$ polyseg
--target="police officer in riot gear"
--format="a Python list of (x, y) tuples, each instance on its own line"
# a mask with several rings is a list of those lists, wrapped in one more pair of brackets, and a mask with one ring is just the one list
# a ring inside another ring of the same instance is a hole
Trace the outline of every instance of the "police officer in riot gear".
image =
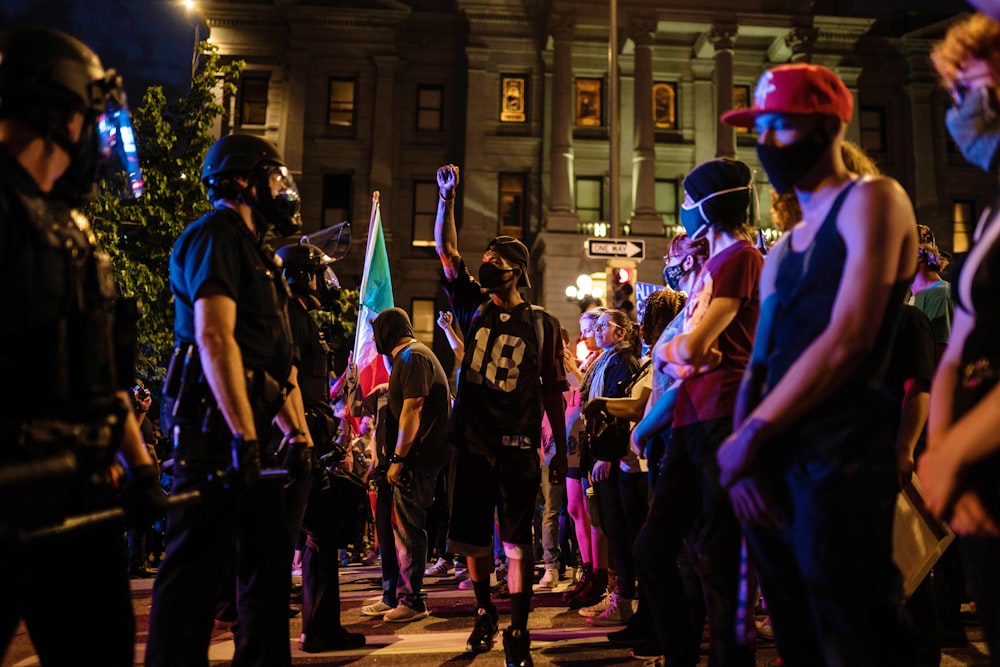
[(168, 513), (166, 554), (154, 585), (146, 659), (148, 667), (206, 665), (215, 608), (231, 577), (237, 578), (234, 666), (280, 667), (290, 665), (288, 609), (292, 545), (285, 522), (282, 494), (284, 479), (261, 478), (261, 469), (278, 467), (277, 451), (259, 445), (258, 437), (267, 445), (272, 423), (281, 430), (288, 455), (282, 462), (294, 478), (311, 474), (312, 441), (306, 425), (293, 362), (294, 347), (287, 314), (287, 290), (272, 252), (262, 243), (273, 225), (283, 235), (298, 225), (299, 193), (278, 150), (264, 139), (248, 135), (228, 135), (216, 141), (206, 154), (201, 175), (214, 209), (189, 225), (176, 241), (170, 259), (170, 287), (176, 303), (175, 333), (176, 351), (165, 384), (175, 463), (174, 493), (196, 487), (203, 492), (200, 505)]
[[(321, 472), (308, 481), (290, 484), (286, 492), (289, 528), (292, 539), (304, 528), (306, 536), (302, 567), (303, 598), (302, 609), (302, 631), (299, 646), (305, 653), (359, 648), (365, 645), (365, 635), (350, 632), (341, 625), (338, 545), (334, 531), (338, 515), (348, 509), (337, 507), (329, 479)], [(279, 247), (275, 253), (282, 262), (282, 272), (293, 296), (288, 310), (293, 334), (299, 353), (296, 365), (308, 424), (317, 452), (321, 456), (332, 451), (337, 428), (328, 395), (330, 352), (324, 333), (308, 311), (331, 308), (339, 291), (339, 282), (331, 267), (334, 260), (315, 245), (301, 242)]]
[[(96, 54), (79, 40), (59, 31), (24, 27), (0, 33), (0, 297), (7, 315), (0, 326), (0, 375), (11, 384), (0, 410), (0, 657), (22, 617), (43, 665), (78, 665), (81, 655), (100, 655), (104, 665), (132, 666), (135, 636), (122, 524), (98, 523), (83, 530), (56, 530), (48, 541), (37, 540), (38, 532), (65, 525), (129, 499), (140, 520), (162, 511), (163, 496), (126, 392), (134, 372), (134, 324), (115, 317), (118, 300), (108, 255), (98, 247), (88, 219), (71, 207), (93, 192), (98, 169), (107, 157), (103, 121), (109, 112), (128, 115), (120, 82), (113, 70), (105, 70)], [(120, 497), (110, 480), (117, 464), (127, 466), (127, 493)]]

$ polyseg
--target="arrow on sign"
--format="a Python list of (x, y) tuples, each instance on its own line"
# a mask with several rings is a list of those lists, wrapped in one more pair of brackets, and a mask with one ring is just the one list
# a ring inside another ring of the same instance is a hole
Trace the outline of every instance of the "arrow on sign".
[(644, 241), (638, 241), (614, 239), (606, 239), (590, 238), (587, 244), (587, 256), (591, 258), (603, 258), (614, 257), (635, 258), (642, 259), (644, 255)]

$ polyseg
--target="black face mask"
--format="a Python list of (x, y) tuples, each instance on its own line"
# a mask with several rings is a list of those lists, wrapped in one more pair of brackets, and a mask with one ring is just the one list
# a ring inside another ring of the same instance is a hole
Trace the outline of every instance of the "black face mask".
[(663, 275), (666, 283), (673, 291), (681, 291), (680, 281), (686, 273), (681, 263), (677, 265), (669, 266), (664, 266)]
[(829, 139), (818, 132), (794, 143), (783, 146), (774, 146), (759, 144), (756, 147), (758, 158), (767, 175), (772, 186), (779, 195), (789, 192), (798, 182), (814, 168), (831, 144)]
[(495, 290), (504, 286), (511, 277), (506, 274), (513, 274), (513, 269), (502, 269), (489, 262), (484, 262), (480, 267), (478, 273), (479, 282), (482, 287), (491, 290)]

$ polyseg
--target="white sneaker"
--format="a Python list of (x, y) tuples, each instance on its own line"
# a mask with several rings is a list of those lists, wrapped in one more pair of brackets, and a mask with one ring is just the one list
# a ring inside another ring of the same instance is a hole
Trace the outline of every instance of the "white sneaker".
[(435, 564), (424, 570), (424, 575), (428, 577), (444, 577), (448, 576), (448, 572), (452, 569), (453, 565), (452, 561), (444, 558), (438, 558)]
[(471, 590), (473, 587), (473, 581), (466, 571), (465, 577), (459, 581), (458, 588), (461, 590)]
[(538, 588), (543, 589), (553, 589), (558, 586), (561, 580), (558, 567), (546, 567), (543, 575), (538, 583)]
[(366, 605), (361, 608), (361, 613), (363, 616), (374, 617), (379, 617), (383, 616), (388, 612), (394, 609), (394, 608), (383, 602), (380, 597), (378, 601), (372, 604)]
[(612, 594), (606, 592), (604, 597), (596, 604), (578, 609), (578, 614), (585, 617), (596, 617), (610, 607), (612, 599)]
[(632, 603), (631, 599), (622, 597), (616, 593), (613, 593), (605, 599), (610, 600), (608, 605), (599, 615), (588, 617), (586, 620), (587, 624), (595, 626), (614, 626), (625, 625), (633, 615)]

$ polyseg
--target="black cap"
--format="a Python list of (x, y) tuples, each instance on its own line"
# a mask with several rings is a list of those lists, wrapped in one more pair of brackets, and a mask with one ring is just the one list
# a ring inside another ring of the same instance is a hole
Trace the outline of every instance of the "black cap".
[(529, 253), (525, 245), (519, 240), (510, 236), (498, 236), (491, 240), (488, 245), (486, 250), (495, 252), (511, 264), (517, 266), (521, 269), (521, 275), (517, 285), (520, 287), (532, 287), (528, 277)]

